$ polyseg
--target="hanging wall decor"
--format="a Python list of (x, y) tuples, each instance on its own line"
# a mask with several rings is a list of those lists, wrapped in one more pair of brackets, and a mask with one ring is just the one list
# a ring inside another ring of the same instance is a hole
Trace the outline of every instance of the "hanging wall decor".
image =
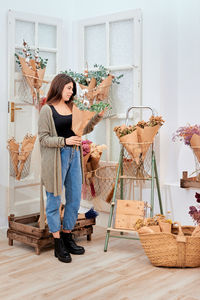
[(9, 139), (7, 143), (7, 147), (9, 151), (10, 157), (10, 176), (14, 177), (18, 180), (22, 179), (28, 176), (30, 172), (30, 168), (31, 156), (35, 142), (36, 138), (37, 137), (32, 135), (28, 134), (24, 137), (22, 143), (18, 143), (14, 138)]
[(38, 108), (42, 107), (40, 102), (41, 102), (40, 98), (41, 92), (41, 88), (43, 83), (48, 83), (48, 82), (44, 80), (44, 77), (48, 60), (49, 59), (44, 59), (39, 56), (39, 48), (35, 49), (34, 54), (33, 56), (30, 49), (30, 48), (26, 42), (27, 41), (23, 41), (23, 52), (19, 52), (19, 54), (15, 53), (16, 61), (17, 65), (19, 66), (22, 71), (23, 75), (24, 76), (29, 87), (30, 88), (33, 101), (33, 104)]

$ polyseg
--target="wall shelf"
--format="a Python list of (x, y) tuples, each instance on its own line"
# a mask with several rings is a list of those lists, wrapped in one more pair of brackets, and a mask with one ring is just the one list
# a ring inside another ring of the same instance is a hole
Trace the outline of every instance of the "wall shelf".
[(182, 178), (180, 180), (180, 187), (183, 188), (200, 188), (200, 180), (197, 176), (195, 177), (188, 177), (188, 173), (187, 171), (183, 171), (182, 176)]

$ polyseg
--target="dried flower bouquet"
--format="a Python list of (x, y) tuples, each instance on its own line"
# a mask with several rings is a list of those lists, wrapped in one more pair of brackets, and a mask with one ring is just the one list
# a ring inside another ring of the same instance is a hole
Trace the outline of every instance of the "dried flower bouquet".
[(200, 125), (193, 125), (188, 124), (188, 125), (178, 128), (176, 132), (173, 135), (172, 140), (175, 141), (177, 140), (184, 141), (185, 145), (186, 145), (190, 146), (193, 150), (199, 162), (200, 162)]
[(137, 233), (144, 234), (149, 233), (162, 232), (171, 233), (171, 229), (172, 221), (171, 219), (166, 219), (166, 217), (165, 216), (161, 214), (158, 214), (151, 218), (138, 219), (135, 224), (135, 229), (139, 232)]
[(95, 198), (96, 194), (93, 181), (92, 178), (94, 175), (94, 171), (99, 167), (99, 163), (103, 150), (107, 148), (107, 146), (103, 144), (104, 145), (97, 145), (88, 140), (84, 140), (83, 142), (82, 140), (83, 158), (83, 165), (85, 176), (85, 182), (83, 186), (83, 190), (85, 191), (86, 189), (86, 185), (89, 184), (90, 186), (91, 195)]
[(104, 150), (108, 147), (107, 146), (103, 144), (104, 145), (97, 145), (94, 143), (88, 140), (84, 140), (83, 142), (82, 140), (83, 157), (84, 161), (84, 171), (87, 172), (95, 171), (99, 166), (99, 162), (103, 151)]
[(137, 126), (138, 140), (140, 144), (142, 156), (141, 157), (142, 161), (144, 161), (146, 154), (156, 135), (161, 126), (163, 125), (164, 121), (161, 116), (151, 116), (151, 117), (148, 122), (146, 122), (142, 121), (138, 122)]
[(162, 118), (163, 117), (156, 116), (152, 116), (148, 122), (142, 121), (138, 122), (137, 125), (129, 126), (124, 125), (118, 126), (115, 127), (114, 130), (120, 141), (124, 146), (125, 148), (135, 161), (138, 165), (142, 162), (144, 161), (147, 152), (149, 148), (153, 141), (153, 140), (159, 129), (163, 124), (164, 122)]
[(21, 179), (22, 172), (25, 166), (26, 162), (31, 154), (35, 144), (36, 136), (35, 136), (28, 134), (24, 137), (22, 143), (18, 143), (14, 138), (8, 140), (7, 142), (8, 146), (7, 147), (10, 153), (10, 157), (16, 179), (19, 180)]
[(93, 70), (88, 70), (87, 67), (83, 74), (81, 73), (75, 72), (71, 70), (67, 70), (62, 73), (64, 73), (72, 77), (79, 85), (85, 94), (86, 98), (90, 101), (91, 105), (95, 99), (97, 101), (102, 101), (108, 98), (109, 90), (112, 83), (116, 83), (118, 84), (120, 83), (119, 79), (123, 77), (123, 74), (120, 75), (116, 77), (110, 74), (109, 70), (102, 65), (99, 65), (95, 64)]
[(42, 85), (43, 82), (47, 83), (44, 79), (45, 72), (48, 59), (42, 59), (39, 55), (39, 51), (38, 47), (35, 51), (34, 58), (32, 55), (29, 47), (26, 41), (23, 41), (23, 52), (20, 52), (20, 55), (16, 53), (15, 52), (16, 61), (19, 66), (22, 70), (22, 72), (25, 77), (27, 82), (30, 87), (33, 99), (37, 99), (39, 104), (39, 99), (40, 89)]
[(190, 146), (197, 160), (195, 160), (196, 164), (196, 169), (194, 173), (196, 172), (197, 174), (196, 180), (200, 180), (200, 172), (199, 174), (200, 168), (199, 164), (200, 162), (200, 125), (192, 125), (188, 124), (188, 125), (180, 127), (179, 127), (173, 135), (172, 138), (173, 141), (180, 140), (180, 141), (184, 141), (184, 144)]
[(84, 130), (88, 124), (90, 120), (94, 117), (95, 114), (100, 112), (108, 108), (110, 108), (110, 105), (106, 103), (101, 102), (94, 104), (90, 105), (89, 101), (83, 98), (80, 98), (73, 101), (74, 103), (72, 110), (72, 129), (75, 134), (79, 136), (81, 136), (84, 134)]

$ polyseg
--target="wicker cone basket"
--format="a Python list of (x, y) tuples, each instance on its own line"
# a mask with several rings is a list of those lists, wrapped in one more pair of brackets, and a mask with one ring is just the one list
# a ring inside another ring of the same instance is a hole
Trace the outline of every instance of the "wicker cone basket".
[(172, 228), (172, 233), (166, 233), (162, 232), (160, 233), (140, 234), (140, 240), (144, 250), (147, 256), (151, 262), (154, 266), (173, 267), (182, 267), (180, 268), (189, 267), (200, 267), (200, 237), (191, 236), (191, 235), (195, 228), (194, 226), (182, 226)]

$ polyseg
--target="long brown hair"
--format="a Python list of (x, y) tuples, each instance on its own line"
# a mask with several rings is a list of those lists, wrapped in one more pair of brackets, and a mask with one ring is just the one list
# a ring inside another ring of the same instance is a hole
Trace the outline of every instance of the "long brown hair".
[(62, 98), (62, 92), (64, 88), (65, 85), (71, 82), (73, 83), (73, 93), (68, 102), (66, 103), (70, 105), (73, 99), (76, 94), (77, 89), (76, 88), (76, 84), (74, 80), (69, 76), (65, 74), (57, 74), (59, 75), (55, 76), (51, 83), (47, 96), (47, 100), (46, 102), (47, 104), (51, 104), (55, 102), (60, 101)]

